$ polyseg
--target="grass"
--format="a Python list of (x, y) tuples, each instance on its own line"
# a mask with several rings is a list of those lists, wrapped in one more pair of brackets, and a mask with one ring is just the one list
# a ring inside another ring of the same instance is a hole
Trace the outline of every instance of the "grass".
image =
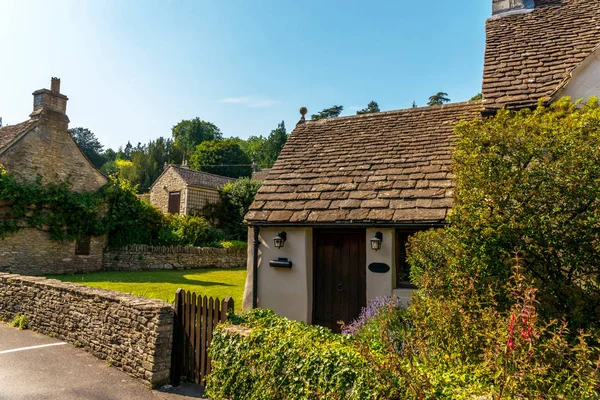
[(66, 282), (71, 282), (87, 286), (117, 291), (145, 297), (159, 299), (174, 303), (175, 293), (178, 288), (221, 299), (230, 296), (234, 299), (236, 310), (241, 310), (242, 299), (246, 276), (246, 268), (233, 268), (231, 269), (206, 269), (184, 270), (138, 271), (113, 271), (79, 274), (57, 275), (50, 275), (46, 277)]

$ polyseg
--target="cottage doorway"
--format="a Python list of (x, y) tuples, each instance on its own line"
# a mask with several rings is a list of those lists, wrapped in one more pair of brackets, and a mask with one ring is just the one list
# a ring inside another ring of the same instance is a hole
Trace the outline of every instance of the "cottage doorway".
[(349, 323), (359, 316), (360, 312), (366, 305), (366, 248), (365, 244), (366, 230), (319, 229), (314, 231), (314, 276), (313, 323), (331, 328), (334, 332), (339, 332), (340, 328), (339, 321)]

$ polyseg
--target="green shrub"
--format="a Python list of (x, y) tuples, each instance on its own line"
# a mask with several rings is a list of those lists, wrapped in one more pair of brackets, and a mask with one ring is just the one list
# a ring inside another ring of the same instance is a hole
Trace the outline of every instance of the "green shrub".
[(210, 351), (213, 362), (213, 367), (207, 383), (207, 394), (213, 399), (265, 399), (371, 399), (394, 398), (394, 393), (390, 389), (389, 384), (374, 377), (367, 361), (349, 337), (333, 333), (327, 328), (313, 326), (279, 317), (269, 310), (256, 309), (234, 319), (236, 323), (253, 329), (247, 338), (226, 332), (222, 327), (216, 331)]
[(592, 98), (584, 105), (574, 104), (566, 97), (546, 108), (514, 112), (502, 110), (493, 118), (461, 123), (456, 128), (458, 140), (454, 154), (453, 170), (456, 176), (456, 204), (450, 216), (450, 236), (456, 245), (452, 264), (471, 275), (477, 273), (496, 285), (494, 289), (502, 294), (505, 282), (511, 274), (510, 261), (517, 249), (521, 255), (525, 273), (535, 281), (540, 301), (540, 312), (550, 318), (565, 318), (572, 329), (599, 327), (600, 315), (600, 142), (600, 108), (597, 98)]
[(229, 241), (222, 241), (219, 243), (219, 247), (227, 249), (247, 249), (247, 242), (243, 241), (235, 240), (231, 240)]
[(29, 326), (29, 319), (27, 315), (23, 314), (17, 314), (13, 319), (10, 324), (13, 327), (15, 327), (21, 330), (27, 329)]

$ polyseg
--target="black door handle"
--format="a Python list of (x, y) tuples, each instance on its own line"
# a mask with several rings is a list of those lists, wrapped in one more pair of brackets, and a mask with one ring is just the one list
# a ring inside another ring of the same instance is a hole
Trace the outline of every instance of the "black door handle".
[(337, 286), (337, 290), (340, 292), (344, 291), (343, 290), (343, 286), (342, 282), (339, 282)]

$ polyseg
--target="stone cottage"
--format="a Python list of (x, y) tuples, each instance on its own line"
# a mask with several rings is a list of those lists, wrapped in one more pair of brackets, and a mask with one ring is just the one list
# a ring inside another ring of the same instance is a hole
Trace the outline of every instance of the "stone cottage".
[(461, 120), (490, 116), (503, 107), (514, 109), (536, 106), (539, 100), (547, 103), (566, 95), (579, 99), (600, 94), (600, 61), (598, 57), (600, 42), (600, 2), (596, 0), (492, 0), (493, 16), (487, 20), (482, 102), (478, 101), (305, 122), (306, 109), (300, 110), (303, 115), (259, 191), (246, 217), (249, 227), (248, 274), (244, 298), (244, 308), (265, 307), (287, 317), (336, 329), (338, 321), (350, 322), (369, 301), (380, 296), (396, 295), (406, 302), (414, 289), (409, 278), (410, 267), (405, 260), (405, 245), (409, 235), (419, 230), (443, 226), (453, 202), (454, 185), (451, 164), (454, 125)]
[(176, 165), (165, 165), (163, 173), (157, 178), (150, 188), (150, 203), (158, 208), (165, 213), (188, 215), (201, 214), (204, 207), (208, 204), (219, 202), (219, 188), (229, 182), (235, 181), (235, 178), (226, 177), (189, 169), (186, 163), (180, 166)]
[[(42, 182), (56, 182), (68, 180), (72, 183), (72, 190), (79, 192), (94, 192), (107, 183), (107, 178), (95, 168), (81, 151), (67, 130), (69, 119), (66, 114), (67, 97), (60, 93), (60, 79), (52, 78), (51, 89), (41, 89), (34, 92), (33, 110), (28, 120), (19, 124), (0, 127), (0, 164), (19, 181), (33, 181), (38, 177), (42, 177)], [(82, 238), (76, 242), (59, 242), (51, 240), (47, 232), (33, 228), (26, 228), (0, 240), (0, 270), (23, 274), (37, 275), (42, 274), (92, 271), (101, 269), (102, 255), (106, 242), (106, 237), (90, 237)], [(10, 207), (8, 203), (0, 203), (0, 209)]]

